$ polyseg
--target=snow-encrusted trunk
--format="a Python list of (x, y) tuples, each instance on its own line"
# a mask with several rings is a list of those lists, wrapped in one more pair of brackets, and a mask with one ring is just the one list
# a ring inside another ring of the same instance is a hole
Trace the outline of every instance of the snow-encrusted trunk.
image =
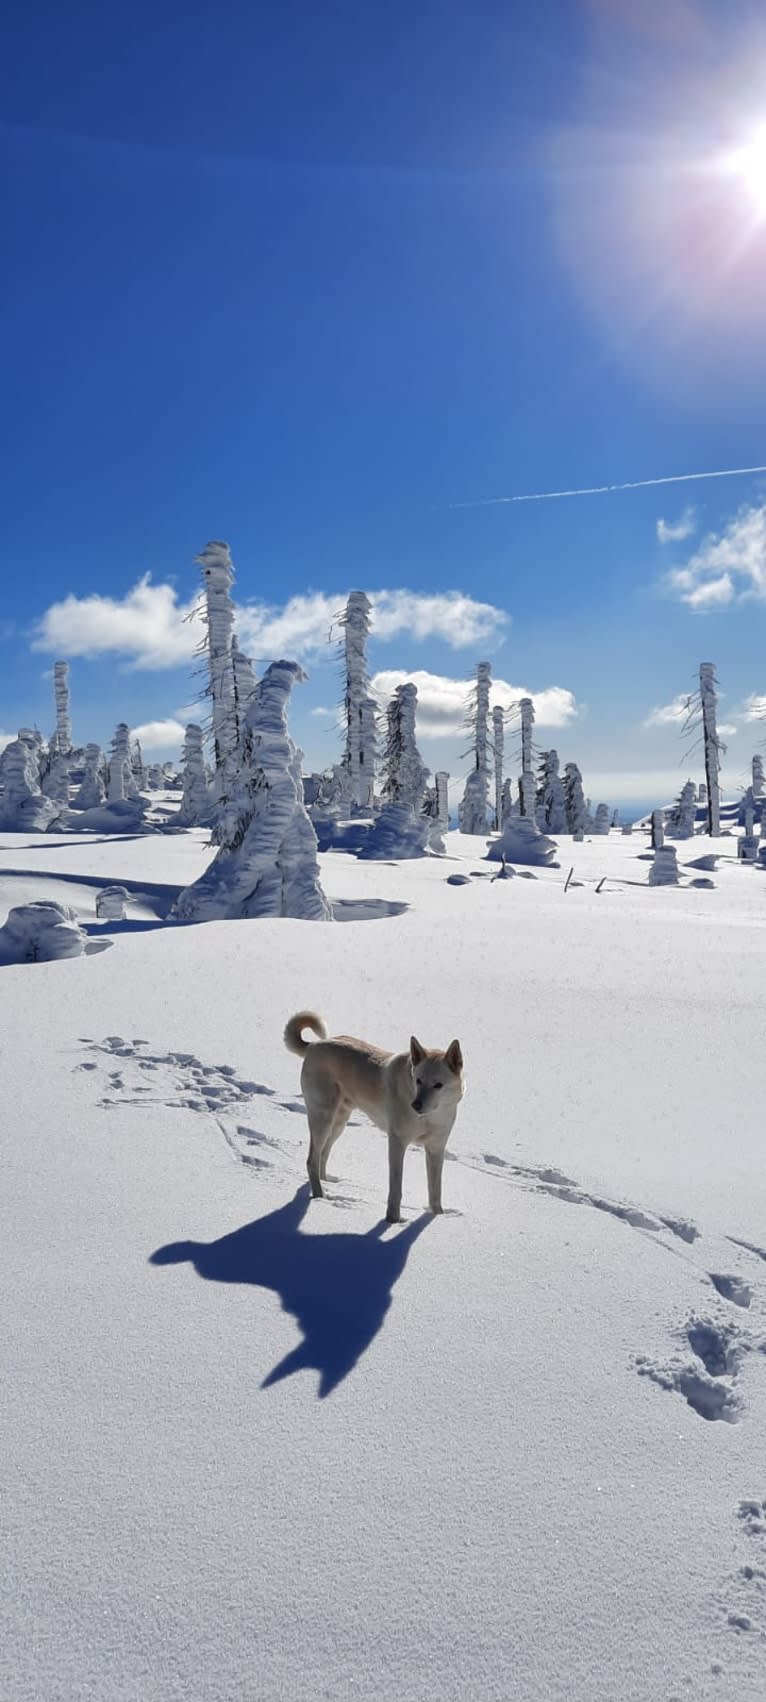
[(55, 743), (58, 753), (69, 754), (72, 749), (72, 727), (70, 714), (69, 665), (64, 661), (56, 661), (54, 665), (54, 693), (56, 713), (56, 731), (51, 744)]
[(103, 777), (105, 766), (100, 745), (90, 742), (85, 748), (83, 777), (78, 791), (73, 801), (73, 807), (82, 810), (100, 807), (104, 804), (106, 795)]
[(344, 711), (346, 727), (345, 747), (342, 764), (347, 771), (351, 803), (358, 809), (368, 811), (373, 808), (377, 736), (376, 731), (377, 704), (370, 694), (366, 655), (372, 605), (365, 592), (355, 591), (350, 594), (339, 624), (344, 628)]
[(465, 834), (486, 834), (490, 829), (488, 802), (489, 788), (488, 747), (489, 702), (491, 682), (491, 668), (489, 663), (481, 662), (477, 665), (475, 684), (469, 701), (467, 727), (472, 736), (471, 751), (474, 766), (467, 776), (464, 794), (459, 806), (459, 828)]
[(236, 769), (237, 725), (232, 639), (234, 612), (231, 590), (235, 575), (228, 544), (219, 540), (211, 540), (195, 560), (201, 567), (205, 590), (205, 614), (209, 676), (208, 692), (211, 704), (216, 794), (223, 795), (233, 780)]
[(715, 668), (714, 663), (701, 663), (699, 672), (702, 712), (704, 751), (707, 789), (708, 831), (710, 836), (717, 836), (720, 831), (720, 787), (719, 782), (720, 760), (720, 744), (717, 731), (717, 698)]
[(67, 807), (69, 800), (70, 776), (70, 756), (52, 745), (51, 749), (52, 757), (49, 767), (42, 781), (42, 792), (57, 804)]
[(130, 756), (131, 762), (131, 773), (138, 792), (145, 791), (147, 782), (146, 773), (140, 741), (136, 738), (132, 743)]
[(505, 712), (501, 706), (495, 705), (492, 711), (495, 794), (495, 816), (494, 825), (496, 830), (500, 831), (502, 824), (502, 806), (504, 755), (504, 734)]
[(109, 763), (108, 798), (110, 803), (138, 796), (138, 791), (133, 774), (130, 745), (130, 730), (127, 724), (121, 722), (115, 729)]
[(652, 812), (651, 819), (651, 843), (652, 847), (655, 851), (664, 849), (664, 816), (662, 810), (659, 809)]
[(186, 726), (182, 760), (183, 786), (181, 802), (177, 818), (178, 826), (209, 826), (213, 818), (215, 806), (210, 790), (205, 766), (202, 729), (198, 724), (190, 723)]
[(764, 795), (765, 788), (764, 765), (762, 756), (757, 753), (752, 756), (752, 788), (754, 799), (761, 799)]
[(597, 807), (595, 817), (594, 830), (597, 835), (608, 835), (610, 824), (609, 815), (609, 807), (604, 803), (600, 803)]
[(447, 771), (437, 771), (434, 777), (434, 785), (427, 789), (427, 812), (429, 820), (428, 843), (430, 849), (438, 853), (445, 853), (444, 835), (449, 829), (449, 814), (448, 791), (449, 775)]
[(296, 662), (273, 662), (258, 683), (245, 719), (242, 744), (242, 762), (235, 787), (225, 809), (225, 835), (219, 852), (201, 878), (181, 893), (171, 914), (184, 920), (291, 916), (326, 921), (332, 913), (320, 885), (316, 835), (303, 803), (300, 758), (287, 729), (287, 705), (293, 684), (307, 677)]
[(580, 770), (576, 763), (569, 763), (565, 765), (563, 788), (564, 792), (564, 803), (567, 831), (572, 835), (584, 832), (587, 818), (587, 813)]

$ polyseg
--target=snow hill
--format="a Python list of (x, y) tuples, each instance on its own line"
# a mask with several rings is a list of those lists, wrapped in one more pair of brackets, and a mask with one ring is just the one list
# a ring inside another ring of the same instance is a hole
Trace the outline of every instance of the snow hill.
[[(382, 1702), (672, 1702), (752, 1702), (763, 1696), (766, 1652), (766, 1195), (761, 1134), (766, 870), (737, 864), (735, 838), (722, 837), (711, 887), (689, 866), (709, 842), (679, 842), (680, 888), (649, 888), (646, 835), (559, 842), (558, 863), (500, 878), (481, 841), (448, 835), (446, 857), (377, 865), (338, 851), (321, 855), (321, 879), (337, 920), (169, 923), (174, 898), (210, 861), (203, 830), (122, 837), (0, 834), (0, 924), (11, 906), (45, 899), (72, 908), (98, 952), (66, 961), (0, 967), (4, 1217), (0, 1260), (5, 1326), (0, 1384), (4, 1537), (0, 1693), (11, 1702), (307, 1702), (320, 1698)], [(327, 1201), (308, 1201), (299, 1064), (281, 1045), (285, 1017), (309, 1004), (331, 1025), (399, 1050), (414, 1031), (427, 1046), (462, 1040), (468, 1081), (445, 1172), (445, 1216), (427, 1217), (421, 1155), (406, 1160), (403, 1224), (385, 1226), (386, 1140), (357, 1116), (334, 1152)], [(129, 892), (125, 921), (97, 922), (95, 894), (111, 883)]]

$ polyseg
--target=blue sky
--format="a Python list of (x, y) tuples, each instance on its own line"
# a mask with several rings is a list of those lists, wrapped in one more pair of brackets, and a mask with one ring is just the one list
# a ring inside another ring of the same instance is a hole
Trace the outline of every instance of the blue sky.
[[(7, 0), (0, 91), (3, 215), (3, 505), (0, 729), (52, 724), (52, 660), (70, 657), (75, 736), (107, 743), (116, 719), (143, 726), (183, 717), (195, 695), (189, 633), (178, 621), (198, 586), (194, 557), (210, 537), (230, 541), (250, 650), (300, 655), (312, 677), (294, 699), (293, 729), (313, 767), (337, 756), (332, 709), (339, 692), (329, 620), (349, 588), (385, 592), (389, 633), (371, 645), (372, 672), (424, 674), (422, 744), (427, 762), (457, 772), (463, 742), (449, 717), (457, 686), (484, 655), (505, 684), (542, 695), (537, 741), (580, 763), (593, 798), (648, 801), (686, 777), (677, 723), (646, 718), (692, 688), (699, 661), (717, 661), (729, 741), (726, 777), (735, 786), (764, 735), (750, 702), (765, 693), (766, 474), (535, 503), (461, 506), (489, 498), (766, 463), (766, 208), (747, 146), (766, 119), (766, 32), (753, 6), (614, 0), (542, 0), (537, 4), (323, 0), (113, 3)], [(658, 537), (658, 521), (685, 536)]]

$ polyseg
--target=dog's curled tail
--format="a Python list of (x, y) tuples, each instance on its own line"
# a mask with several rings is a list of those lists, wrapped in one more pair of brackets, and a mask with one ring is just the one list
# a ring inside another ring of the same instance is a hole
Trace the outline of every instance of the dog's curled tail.
[(303, 1058), (309, 1049), (309, 1043), (303, 1037), (302, 1030), (309, 1027), (320, 1039), (326, 1039), (328, 1034), (326, 1026), (322, 1018), (312, 1011), (304, 1010), (292, 1016), (286, 1024), (283, 1038), (287, 1049)]

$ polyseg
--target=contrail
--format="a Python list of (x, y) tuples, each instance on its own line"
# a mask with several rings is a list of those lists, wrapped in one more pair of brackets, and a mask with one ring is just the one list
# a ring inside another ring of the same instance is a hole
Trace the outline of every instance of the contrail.
[(732, 469), (698, 472), (682, 475), (673, 475), (599, 486), (521, 494), (453, 503), (448, 506), (453, 509), (550, 500), (609, 493), (687, 482), (734, 477), (766, 472), (766, 464)]

